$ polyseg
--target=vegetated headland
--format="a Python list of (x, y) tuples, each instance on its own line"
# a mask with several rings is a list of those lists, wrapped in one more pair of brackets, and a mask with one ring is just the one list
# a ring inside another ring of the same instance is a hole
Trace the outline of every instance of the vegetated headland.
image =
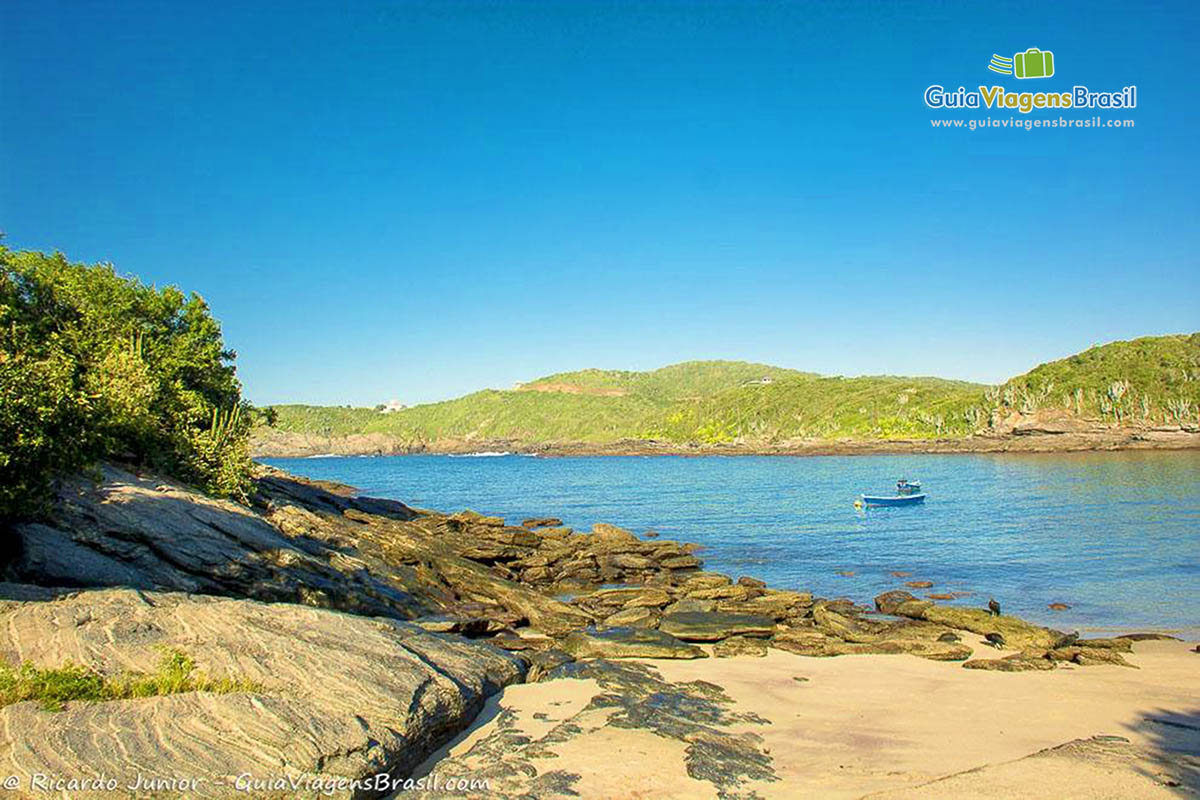
[(505, 390), (488, 389), (451, 400), (405, 408), (286, 405), (271, 406), (251, 433), (254, 456), (289, 456), (475, 452), (491, 450), (556, 455), (589, 454), (841, 454), (895, 452), (945, 452), (1050, 451), (1200, 447), (1200, 332), (1112, 342), (1035, 368), (996, 387), (930, 377), (831, 377), (761, 364), (733, 361), (692, 361), (643, 372), (590, 369), (546, 376)]

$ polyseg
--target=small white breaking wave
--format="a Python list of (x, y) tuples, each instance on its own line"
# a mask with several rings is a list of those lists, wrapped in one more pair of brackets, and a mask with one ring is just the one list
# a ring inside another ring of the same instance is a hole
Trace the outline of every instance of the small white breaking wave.
[(326, 453), (324, 454), (319, 454), (307, 456), (306, 458), (311, 459), (336, 458), (339, 457), (339, 454), (333, 453)]
[(513, 455), (510, 451), (484, 451), (482, 452), (459, 454), (451, 454), (450, 458), (471, 458), (494, 457), (501, 457)]

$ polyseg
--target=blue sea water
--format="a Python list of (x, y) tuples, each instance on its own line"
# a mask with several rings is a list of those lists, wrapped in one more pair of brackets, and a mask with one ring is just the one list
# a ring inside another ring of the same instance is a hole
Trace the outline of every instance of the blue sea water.
[[(734, 575), (758, 576), (776, 587), (809, 590), (821, 596), (845, 596), (862, 603), (909, 580), (931, 580), (935, 587), (913, 593), (971, 591), (960, 603), (983, 605), (992, 596), (1009, 612), (1066, 630), (1115, 631), (1138, 629), (1176, 630), (1195, 639), (1200, 633), (1200, 455), (1195, 451), (1064, 454), (893, 455), (809, 457), (487, 457), (419, 456), (271, 459), (267, 462), (300, 475), (349, 483), (370, 495), (390, 497), (418, 507), (449, 511), (466, 508), (507, 518), (513, 525), (530, 516), (557, 516), (581, 531), (606, 521), (641, 533), (651, 529), (665, 538), (701, 543), (706, 567)], [(860, 493), (887, 493), (899, 476), (922, 480), (929, 499), (916, 507), (856, 511), (852, 504)], [(1047, 604), (1068, 603), (1071, 609), (1055, 613)], [(910, 572), (911, 578), (894, 578), (892, 571)]]

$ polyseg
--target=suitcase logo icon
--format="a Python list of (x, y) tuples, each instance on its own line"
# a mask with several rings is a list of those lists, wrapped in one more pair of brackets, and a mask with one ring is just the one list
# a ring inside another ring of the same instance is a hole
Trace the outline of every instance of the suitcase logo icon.
[(1049, 51), (1043, 51), (1037, 48), (1030, 48), (1023, 52), (1014, 54), (1012, 58), (993, 54), (987, 69), (1001, 74), (1012, 75), (1019, 79), (1045, 78), (1053, 76), (1055, 72), (1053, 52)]

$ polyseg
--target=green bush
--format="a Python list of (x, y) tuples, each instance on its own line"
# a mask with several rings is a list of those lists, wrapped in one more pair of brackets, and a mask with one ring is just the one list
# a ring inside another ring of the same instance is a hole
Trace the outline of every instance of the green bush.
[(70, 263), (63, 255), (12, 251), (0, 245), (0, 519), (44, 512), (55, 477), (80, 470), (102, 458), (117, 458), (158, 468), (212, 493), (244, 499), (250, 487), (247, 443), (251, 414), (242, 399), (233, 364), (235, 354), (225, 348), (219, 326), (201, 297), (170, 287), (159, 289), (117, 274), (111, 266)]

